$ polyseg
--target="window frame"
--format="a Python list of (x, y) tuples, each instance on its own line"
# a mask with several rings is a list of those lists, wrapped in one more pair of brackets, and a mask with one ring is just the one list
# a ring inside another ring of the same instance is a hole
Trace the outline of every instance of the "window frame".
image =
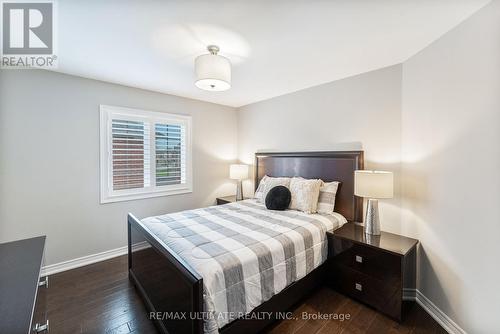
[[(100, 204), (142, 199), (190, 193), (193, 191), (192, 158), (192, 117), (187, 115), (150, 111), (139, 109), (130, 108), (107, 105), (100, 105)], [(151, 185), (147, 187), (131, 189), (113, 190), (113, 180), (112, 157), (111, 151), (112, 143), (112, 133), (111, 129), (112, 119), (119, 119), (135, 121), (140, 121), (149, 123), (150, 131), (149, 141), (150, 147), (150, 154), (149, 158), (150, 168), (150, 177)], [(172, 185), (156, 186), (156, 157), (155, 134), (155, 124), (164, 124), (185, 125), (185, 165), (186, 183)]]

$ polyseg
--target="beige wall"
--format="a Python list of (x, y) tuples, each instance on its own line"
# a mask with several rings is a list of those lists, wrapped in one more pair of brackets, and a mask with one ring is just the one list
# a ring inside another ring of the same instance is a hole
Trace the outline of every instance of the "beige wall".
[(419, 290), (468, 333), (498, 333), (500, 329), (498, 314), (500, 307), (500, 268), (498, 258), (500, 254), (500, 64), (500, 1), (495, 1), (405, 63), (403, 69), (402, 157), (403, 218), (405, 227), (415, 230), (421, 240)]
[[(397, 232), (401, 230), (399, 205), (400, 203), (399, 184), (401, 145), (401, 64), (285, 95), (243, 107), (238, 110), (238, 149), (240, 161), (252, 164), (255, 151), (266, 151), (357, 150), (361, 149), (365, 151), (365, 168), (388, 170), (395, 172), (395, 199), (379, 202), (384, 229)], [(245, 183), (245, 194), (250, 195), (253, 189), (251, 181)]]
[[(25, 70), (2, 70), (0, 74), (0, 242), (47, 234), (46, 264), (52, 264), (120, 247), (126, 246), (126, 216), (129, 211), (141, 217), (213, 204), (217, 195), (226, 195), (234, 192), (234, 185), (228, 181), (228, 163), (237, 158), (236, 116), (234, 109), (213, 104), (45, 71)], [(193, 167), (194, 174), (193, 193), (181, 195), (99, 205), (99, 104), (104, 104), (175, 113), (190, 114), (193, 118)]]

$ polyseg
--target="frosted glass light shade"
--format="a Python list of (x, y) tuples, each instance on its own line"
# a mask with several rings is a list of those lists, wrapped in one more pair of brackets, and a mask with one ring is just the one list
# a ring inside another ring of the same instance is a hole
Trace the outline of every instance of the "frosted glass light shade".
[(195, 71), (196, 79), (195, 84), (198, 88), (209, 91), (221, 91), (228, 90), (231, 86), (231, 64), (228, 58), (214, 54), (206, 54), (197, 57), (195, 60)]
[(248, 165), (240, 164), (231, 164), (230, 167), (230, 179), (241, 180), (246, 179), (248, 178), (249, 170)]
[(355, 195), (360, 197), (375, 198), (393, 198), (393, 173), (385, 171), (357, 170), (355, 173)]

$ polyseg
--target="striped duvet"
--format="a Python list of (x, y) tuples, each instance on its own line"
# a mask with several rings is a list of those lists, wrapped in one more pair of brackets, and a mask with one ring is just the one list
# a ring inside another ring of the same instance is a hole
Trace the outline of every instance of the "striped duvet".
[(238, 317), (249, 312), (282, 290), (290, 284), (302, 278), (325, 261), (327, 256), (326, 231), (334, 229), (346, 222), (344, 217), (335, 213), (331, 215), (307, 214), (297, 211), (271, 211), (253, 199), (239, 202), (146, 218), (141, 221), (147, 228), (187, 262), (203, 277), (204, 289), (204, 308), (210, 315), (204, 326), (205, 333), (218, 333), (218, 329)]

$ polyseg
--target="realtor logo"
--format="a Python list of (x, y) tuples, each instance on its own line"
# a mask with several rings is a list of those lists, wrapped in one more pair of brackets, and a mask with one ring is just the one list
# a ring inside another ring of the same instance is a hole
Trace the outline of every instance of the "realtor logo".
[(2, 57), (1, 66), (5, 68), (31, 68), (35, 67), (40, 68), (52, 68), (56, 66), (55, 62), (57, 58), (54, 54), (54, 4), (52, 1), (34, 2), (14, 2), (11, 1), (2, 3)]

